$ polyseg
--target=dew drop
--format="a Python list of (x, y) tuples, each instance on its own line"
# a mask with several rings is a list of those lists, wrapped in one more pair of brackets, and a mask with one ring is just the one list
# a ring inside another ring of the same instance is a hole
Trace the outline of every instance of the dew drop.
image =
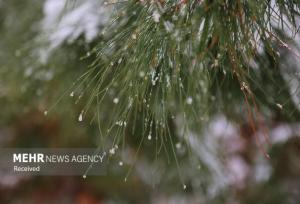
[(86, 179), (86, 175), (83, 175), (83, 179)]
[(83, 112), (81, 112), (78, 118), (78, 120), (80, 123), (83, 119)]
[(282, 111), (283, 107), (281, 104), (277, 103), (276, 106), (280, 109), (281, 109)]
[(187, 187), (184, 183), (183, 188), (185, 191)]
[(70, 94), (70, 97), (74, 97), (74, 93), (73, 90)]
[(180, 149), (182, 146), (180, 142), (177, 142), (179, 143), (175, 143), (177, 144), (175, 145), (177, 149)]
[(142, 79), (145, 75), (145, 72), (144, 71), (140, 71), (142, 72), (139, 72), (139, 75)]
[(186, 99), (186, 103), (189, 105), (190, 105), (194, 102), (193, 101), (192, 97), (189, 97)]
[(114, 155), (115, 153), (115, 148), (111, 148), (109, 151), (110, 154)]
[(114, 104), (118, 104), (119, 100), (118, 98), (114, 98), (113, 101)]
[(122, 62), (122, 58), (121, 57), (118, 61), (118, 65), (119, 64)]
[(119, 126), (123, 126), (124, 122), (123, 124), (123, 121), (117, 121), (115, 124)]
[(123, 162), (121, 160), (119, 163), (119, 166), (123, 166)]
[(134, 33), (135, 34), (131, 34), (133, 35), (131, 36), (133, 40), (136, 40), (137, 39), (137, 35)]
[(44, 112), (45, 117), (46, 116), (48, 115), (48, 111), (46, 109)]
[(152, 137), (149, 133), (148, 138), (149, 141), (150, 139), (151, 141)]

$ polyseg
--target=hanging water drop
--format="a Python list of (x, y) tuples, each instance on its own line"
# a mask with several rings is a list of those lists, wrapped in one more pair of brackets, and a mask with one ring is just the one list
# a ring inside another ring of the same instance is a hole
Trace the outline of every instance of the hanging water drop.
[(152, 138), (151, 134), (148, 135), (148, 140), (151, 140)]
[(118, 104), (119, 100), (118, 98), (114, 98), (113, 101), (114, 104)]
[(276, 104), (276, 105), (281, 111), (283, 107), (281, 104), (277, 103)]
[(145, 75), (145, 72), (144, 71), (140, 71), (139, 74), (139, 75), (142, 79)]
[(194, 102), (193, 101), (192, 97), (189, 97), (186, 99), (186, 103), (189, 105), (190, 105)]
[(137, 35), (134, 33), (133, 32), (132, 36), (131, 36), (133, 40), (136, 40), (137, 39)]
[(177, 144), (175, 145), (177, 149), (180, 149), (182, 146), (180, 142), (177, 142), (179, 143), (175, 143)]
[(110, 154), (113, 155), (115, 154), (115, 148), (111, 148), (109, 151)]
[(123, 166), (123, 162), (121, 160), (119, 163), (119, 166)]
[(70, 97), (74, 97), (74, 93), (73, 90), (70, 94)]
[(48, 111), (46, 109), (44, 112), (45, 117), (46, 116), (48, 115)]
[(78, 119), (79, 122), (82, 122), (83, 118), (83, 111), (82, 111), (79, 116)]
[(121, 57), (118, 61), (118, 65), (119, 64), (122, 62), (122, 58)]

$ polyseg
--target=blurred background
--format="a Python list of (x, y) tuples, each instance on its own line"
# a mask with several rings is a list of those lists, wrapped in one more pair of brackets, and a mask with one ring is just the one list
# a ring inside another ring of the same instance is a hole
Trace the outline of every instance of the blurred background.
[[(191, 146), (189, 151), (184, 143), (179, 142), (175, 145), (184, 182), (179, 178), (176, 164), (168, 162), (166, 157), (162, 156), (155, 160), (148, 143), (142, 148), (137, 159), (133, 159), (138, 146), (135, 141), (128, 141), (133, 145), (114, 157), (110, 163), (106, 176), (92, 176), (85, 179), (79, 176), (42, 176), (20, 177), (0, 175), (0, 203), (60, 203), (93, 204), (151, 203), (155, 204), (218, 203), (296, 204), (300, 203), (300, 158), (299, 81), (293, 77), (300, 77), (299, 59), (287, 51), (282, 49), (280, 65), (289, 71), (282, 75), (289, 86), (290, 98), (284, 98), (288, 102), (277, 105), (274, 112), (269, 112), (267, 121), (271, 145), (268, 150), (272, 159), (266, 159), (253, 139), (253, 134), (263, 134), (262, 132), (254, 133), (246, 122), (229, 119), (228, 115), (217, 113), (209, 119), (201, 135), (201, 139), (192, 133), (186, 142)], [(99, 146), (99, 136), (96, 124), (90, 122), (92, 115), (79, 124), (78, 116), (86, 102), (84, 98), (80, 100), (70, 94), (70, 88), (76, 79), (81, 76), (93, 60), (88, 58), (81, 60), (96, 44), (102, 31), (114, 9), (112, 6), (104, 6), (102, 0), (79, 0), (75, 1), (59, 0), (8, 0), (0, 0), (0, 147), (78, 147), (83, 148)], [(289, 115), (279, 114), (286, 104), (292, 107)], [(300, 40), (298, 35), (296, 39), (295, 49), (299, 49)], [(130, 168), (134, 168), (126, 181), (124, 180)], [(45, 110), (49, 110), (47, 117), (43, 114)], [(187, 156), (190, 150), (193, 156)]]

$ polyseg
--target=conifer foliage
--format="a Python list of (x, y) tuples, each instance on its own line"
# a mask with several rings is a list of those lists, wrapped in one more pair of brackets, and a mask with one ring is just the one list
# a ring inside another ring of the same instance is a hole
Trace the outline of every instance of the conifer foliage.
[[(288, 85), (284, 79), (278, 63), (281, 50), (291, 52), (299, 58), (299, 53), (286, 43), (287, 38), (292, 45), (292, 40), (299, 30), (299, 14), (300, 6), (299, 1), (269, 0), (183, 0), (179, 1), (169, 0), (143, 1), (109, 1), (103, 4), (107, 6), (114, 6), (115, 12), (110, 24), (102, 32), (99, 42), (92, 51), (86, 55), (95, 60), (88, 70), (78, 81), (75, 87), (85, 87), (83, 92), (89, 94), (89, 101), (79, 116), (80, 121), (93, 103), (97, 108), (95, 116), (102, 127), (107, 130), (107, 137), (112, 131), (115, 136), (114, 144), (121, 142), (125, 131), (134, 133), (137, 127), (142, 140), (147, 137), (150, 141), (153, 137), (163, 143), (168, 139), (170, 143), (171, 136), (180, 132), (184, 137), (190, 130), (195, 131), (200, 129), (210, 116), (219, 113), (225, 113), (231, 118), (242, 119), (249, 123), (253, 132), (258, 128), (265, 129), (264, 118), (269, 117), (268, 110), (277, 112), (282, 109), (282, 103), (289, 101), (285, 104), (288, 108), (280, 114), (288, 114), (297, 107), (291, 101)], [(101, 111), (102, 103), (111, 103), (114, 107), (109, 111)], [(183, 131), (175, 130), (170, 127), (179, 121)], [(280, 91), (274, 95), (267, 93), (271, 89), (276, 90), (279, 86)], [(100, 112), (107, 112), (103, 115), (99, 117)], [(264, 130), (266, 138), (268, 133)]]

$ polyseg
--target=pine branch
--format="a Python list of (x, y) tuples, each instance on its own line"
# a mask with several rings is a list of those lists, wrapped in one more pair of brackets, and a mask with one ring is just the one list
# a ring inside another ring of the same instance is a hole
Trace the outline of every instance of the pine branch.
[[(114, 103), (114, 108), (105, 118), (108, 134), (114, 129), (126, 129), (126, 124), (136, 124), (138, 120), (142, 120), (143, 135), (150, 135), (156, 133), (154, 138), (160, 138), (161, 142), (165, 142), (164, 137), (169, 134), (173, 135), (177, 132), (167, 133), (170, 119), (175, 124), (176, 117), (183, 116), (186, 129), (198, 130), (211, 114), (215, 113), (216, 106), (222, 113), (226, 110), (236, 111), (236, 105), (229, 98), (220, 95), (237, 95), (240, 101), (251, 99), (250, 110), (255, 110), (256, 114), (260, 114), (260, 107), (268, 104), (256, 103), (255, 94), (252, 88), (256, 89), (257, 85), (253, 83), (252, 72), (253, 68), (250, 62), (265, 60), (261, 50), (271, 56), (271, 60), (277, 62), (278, 52), (275, 41), (285, 45), (284, 40), (277, 36), (277, 29), (285, 30), (287, 28), (293, 33), (297, 32), (297, 19), (300, 9), (298, 1), (288, 1), (280, 0), (274, 1), (258, 0), (254, 1), (240, 0), (231, 1), (219, 0), (163, 1), (130, 1), (119, 4), (112, 2), (117, 11), (115, 17), (102, 35), (102, 39), (90, 54), (96, 59), (84, 78), (89, 81), (87, 91), (90, 95), (90, 99), (83, 111), (84, 115), (95, 101), (100, 108), (103, 103)], [(258, 85), (263, 89), (274, 84), (262, 84)], [(114, 140), (116, 144), (121, 141), (121, 134)], [(269, 66), (260, 66), (259, 70), (268, 70)], [(224, 83), (230, 83), (234, 86), (223, 86)]]

